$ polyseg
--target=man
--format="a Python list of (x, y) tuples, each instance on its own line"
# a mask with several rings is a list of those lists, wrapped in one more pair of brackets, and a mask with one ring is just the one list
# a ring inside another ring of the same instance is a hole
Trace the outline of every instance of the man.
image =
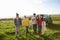
[(15, 34), (17, 37), (20, 31), (20, 28), (22, 24), (22, 21), (20, 17), (19, 19), (19, 15), (20, 14), (16, 13), (16, 18), (14, 19), (15, 29)]
[(34, 13), (32, 18), (31, 19), (33, 27), (34, 33), (36, 33), (37, 29), (37, 23), (36, 14)]

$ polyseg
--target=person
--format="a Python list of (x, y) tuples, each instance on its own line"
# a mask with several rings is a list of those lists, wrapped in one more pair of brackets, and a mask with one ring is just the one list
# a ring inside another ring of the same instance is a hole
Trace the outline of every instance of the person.
[(33, 26), (34, 33), (38, 33), (36, 32), (37, 30), (37, 23), (36, 14), (34, 12), (32, 19), (31, 17), (31, 21)]
[(28, 18), (25, 16), (24, 15), (23, 24), (25, 27), (26, 25), (26, 35), (27, 37), (27, 33), (30, 32), (28, 30), (30, 22)]
[(42, 20), (43, 20), (41, 15), (40, 14), (37, 21), (38, 27), (38, 34), (41, 35), (42, 25)]
[(45, 33), (46, 29), (46, 26), (45, 17), (42, 22), (42, 31), (41, 29), (42, 35)]
[(15, 29), (15, 33), (16, 37), (19, 36), (20, 30), (21, 24), (22, 26), (22, 21), (20, 17), (19, 19), (19, 15), (20, 14), (16, 13), (16, 18), (14, 19)]
[(37, 15), (36, 19), (37, 17), (37, 22), (38, 20), (39, 15)]

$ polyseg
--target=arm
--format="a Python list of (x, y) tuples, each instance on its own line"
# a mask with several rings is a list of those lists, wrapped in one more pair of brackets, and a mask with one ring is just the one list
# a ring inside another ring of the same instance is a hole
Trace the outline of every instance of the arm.
[(33, 19), (31, 17), (31, 23)]
[(16, 19), (14, 19), (14, 23), (16, 26)]
[(19, 18), (20, 25), (22, 25), (22, 20), (23, 19)]

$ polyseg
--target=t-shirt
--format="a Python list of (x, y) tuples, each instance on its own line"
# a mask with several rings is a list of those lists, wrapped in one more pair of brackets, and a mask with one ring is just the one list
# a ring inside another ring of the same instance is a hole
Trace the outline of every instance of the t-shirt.
[(29, 22), (30, 22), (28, 18), (24, 19), (23, 20), (23, 25), (25, 26), (29, 26)]
[(36, 24), (37, 22), (36, 17), (33, 16), (31, 19), (32, 24)]
[(42, 19), (38, 19), (38, 26), (42, 26)]

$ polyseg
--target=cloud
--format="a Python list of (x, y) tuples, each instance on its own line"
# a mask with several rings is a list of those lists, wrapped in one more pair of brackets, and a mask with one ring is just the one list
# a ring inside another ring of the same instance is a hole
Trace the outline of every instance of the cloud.
[[(49, 1), (48, 3), (44, 3), (48, 1), (49, 0), (0, 0), (0, 17), (9, 17), (14, 16), (15, 18), (15, 14), (17, 11), (20, 15), (21, 16), (28, 15), (32, 15), (33, 12), (34, 14), (34, 12), (38, 14), (39, 13), (44, 14), (46, 14), (50, 13), (50, 14), (54, 13), (58, 13), (59, 12), (60, 13), (60, 11), (59, 11), (60, 9), (58, 10), (58, 7), (57, 9), (53, 9), (52, 5), (50, 6), (48, 6)], [(7, 15), (2, 15), (5, 14)], [(51, 3), (50, 2), (50, 4), (51, 4)], [(46, 5), (45, 6), (45, 4), (46, 4)]]

